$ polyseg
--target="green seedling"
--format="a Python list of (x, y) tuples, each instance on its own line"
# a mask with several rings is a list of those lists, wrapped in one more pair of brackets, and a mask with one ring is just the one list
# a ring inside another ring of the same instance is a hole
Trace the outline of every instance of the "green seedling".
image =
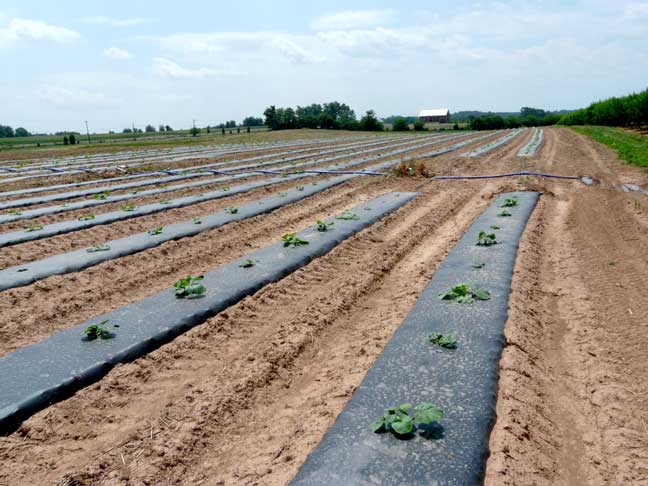
[(299, 191), (304, 191), (305, 187), (303, 185), (299, 185), (295, 188)]
[(317, 219), (316, 223), (317, 227), (317, 231), (323, 232), (328, 231), (328, 229), (334, 226), (334, 222), (327, 223), (323, 221)]
[(8, 211), (7, 214), (14, 215), (20, 215), (23, 213), (17, 209), (12, 209)]
[(511, 197), (513, 198), (505, 198), (504, 202), (501, 207), (514, 207), (518, 205), (518, 201), (516, 197)]
[(101, 193), (99, 193), (92, 196), (93, 199), (101, 200), (105, 200), (110, 194), (110, 191), (104, 191)]
[(107, 244), (98, 244), (91, 247), (86, 250), (88, 252), (95, 252), (106, 251), (110, 250), (110, 246)]
[(131, 212), (135, 210), (137, 206), (136, 205), (131, 203), (131, 204), (122, 205), (121, 210), (129, 212)]
[(110, 320), (104, 320), (99, 323), (88, 326), (83, 332), (87, 340), (95, 340), (98, 338), (104, 339), (108, 339), (113, 336), (110, 331), (105, 327)]
[(287, 233), (289, 234), (284, 234), (281, 238), (283, 242), (283, 247), (295, 247), (309, 244), (309, 242), (301, 239), (296, 236), (296, 233)]
[(345, 220), (359, 220), (360, 218), (356, 214), (349, 211), (345, 211), (341, 214), (335, 217), (336, 219)]
[(162, 227), (159, 227), (151, 229), (146, 232), (150, 235), (160, 235), (163, 231), (164, 228)]
[(369, 427), (371, 431), (375, 433), (386, 432), (391, 432), (398, 436), (411, 434), (416, 428), (422, 425), (429, 425), (442, 419), (444, 415), (443, 411), (431, 403), (423, 403), (414, 407), (414, 417), (410, 416), (409, 413), (412, 408), (412, 404), (406, 403), (385, 410), (383, 416), (371, 423)]
[(230, 187), (228, 186), (225, 187), (224, 186), (222, 190), (225, 191), (229, 191), (230, 189)]
[(507, 210), (505, 209), (501, 211), (497, 214), (497, 216), (504, 217), (509, 217), (513, 215)]
[(172, 202), (168, 199), (164, 199), (158, 202), (161, 204), (169, 204)]
[(24, 228), (26, 232), (30, 232), (42, 230), (43, 229), (43, 225), (35, 224), (29, 224), (24, 227)]
[(234, 206), (232, 206), (225, 208), (224, 211), (231, 214), (234, 214), (238, 213), (238, 208)]
[(287, 197), (288, 195), (288, 193), (286, 192), (282, 192), (278, 193), (278, 196), (281, 197)]
[(476, 245), (481, 246), (489, 246), (497, 244), (499, 242), (496, 240), (496, 236), (493, 232), (488, 234), (484, 231), (480, 231), (478, 235), (478, 237)]
[(83, 221), (94, 220), (96, 216), (93, 214), (87, 214), (78, 218), (79, 221)]
[(239, 267), (244, 268), (249, 268), (255, 265), (255, 264), (254, 260), (250, 259), (247, 259), (245, 260), (239, 264)]
[(204, 276), (196, 276), (188, 275), (188, 276), (174, 283), (173, 287), (175, 290), (174, 295), (178, 298), (197, 297), (205, 293), (206, 289), (200, 282), (204, 279)]
[(494, 230), (499, 230), (500, 228), (499, 226), (495, 225), (491, 225), (490, 228)]
[(456, 349), (457, 345), (457, 342), (453, 334), (444, 335), (439, 333), (433, 333), (428, 336), (429, 341), (441, 347), (449, 349)]
[(474, 299), (481, 300), (489, 300), (491, 296), (489, 292), (477, 286), (472, 286), (464, 283), (455, 286), (447, 292), (440, 294), (439, 297), (442, 300), (454, 300), (462, 304), (467, 304), (472, 303)]
[(20, 268), (22, 269), (18, 269), (17, 272), (24, 272), (29, 270), (26, 268)]
[(202, 220), (200, 218), (196, 217), (195, 217), (191, 219), (194, 224), (202, 224)]
[(485, 263), (477, 263), (472, 265), (472, 268), (477, 269), (481, 269), (485, 267)]

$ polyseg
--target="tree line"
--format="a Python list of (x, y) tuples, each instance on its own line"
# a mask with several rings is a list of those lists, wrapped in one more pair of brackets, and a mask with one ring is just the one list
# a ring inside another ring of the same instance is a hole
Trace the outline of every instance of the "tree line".
[(635, 93), (621, 97), (614, 97), (593, 103), (588, 107), (563, 116), (559, 123), (562, 125), (596, 125), (630, 127), (640, 127), (644, 125), (648, 125), (648, 89), (639, 93)]
[(369, 110), (359, 121), (354, 111), (346, 104), (334, 101), (329, 103), (319, 104), (312, 104), (308, 106), (298, 106), (294, 109), (290, 107), (286, 108), (278, 108), (273, 105), (267, 108), (263, 113), (265, 118), (264, 124), (272, 130), (292, 129), (301, 128), (330, 129), (376, 131), (383, 131), (384, 127), (373, 110)]
[(520, 109), (520, 115), (509, 115), (505, 117), (497, 114), (490, 114), (479, 116), (468, 116), (468, 127), (473, 130), (483, 130), (506, 129), (524, 127), (556, 125), (563, 117), (559, 114), (536, 108), (524, 107)]
[(24, 137), (28, 137), (33, 135), (23, 127), (19, 127), (14, 130), (11, 126), (0, 125), (0, 138)]

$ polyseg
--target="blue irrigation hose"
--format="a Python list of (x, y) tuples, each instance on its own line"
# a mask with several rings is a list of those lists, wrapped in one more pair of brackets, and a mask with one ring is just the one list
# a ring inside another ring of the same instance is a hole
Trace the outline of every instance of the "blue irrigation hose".
[(552, 178), (565, 179), (580, 180), (582, 176), (566, 176), (544, 173), (540, 173), (523, 171), (521, 172), (517, 172), (501, 174), (490, 175), (468, 176), (435, 176), (430, 179), (440, 180), (457, 179), (488, 179), (508, 177), (515, 176), (525, 176), (523, 175), (534, 176)]

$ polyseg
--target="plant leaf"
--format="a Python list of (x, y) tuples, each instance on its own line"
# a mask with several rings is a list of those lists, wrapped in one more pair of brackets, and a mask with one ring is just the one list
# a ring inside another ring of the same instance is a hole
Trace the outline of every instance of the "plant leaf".
[(431, 403), (421, 403), (415, 407), (415, 411), (414, 420), (419, 424), (426, 424), (426, 425), (439, 420), (443, 418), (444, 412), (438, 407)]

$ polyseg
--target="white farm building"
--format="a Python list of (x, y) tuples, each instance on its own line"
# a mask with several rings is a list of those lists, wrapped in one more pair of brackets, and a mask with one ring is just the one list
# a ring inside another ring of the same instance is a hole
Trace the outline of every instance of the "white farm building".
[(447, 108), (442, 108), (440, 109), (427, 109), (421, 110), (418, 116), (418, 118), (426, 122), (450, 123), (450, 110)]

